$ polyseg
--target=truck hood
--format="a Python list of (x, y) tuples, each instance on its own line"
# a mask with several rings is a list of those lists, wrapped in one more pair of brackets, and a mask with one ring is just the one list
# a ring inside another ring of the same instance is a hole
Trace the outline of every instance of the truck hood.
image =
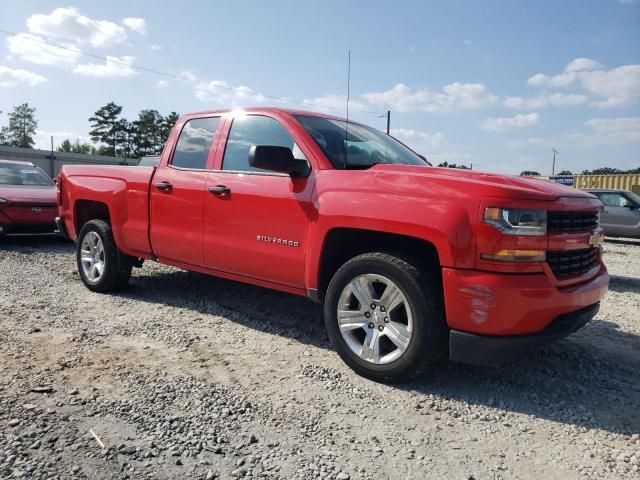
[(461, 169), (383, 164), (378, 164), (370, 169), (378, 175), (399, 175), (415, 182), (433, 185), (435, 183), (444, 188), (452, 188), (474, 192), (474, 196), (485, 197), (507, 197), (520, 199), (541, 200), (552, 201), (560, 197), (572, 197), (594, 199), (595, 196), (587, 192), (555, 183), (547, 180), (516, 176), (495, 174)]
[(15, 203), (56, 203), (56, 190), (55, 186), (35, 186), (13, 185), (0, 185), (0, 197)]

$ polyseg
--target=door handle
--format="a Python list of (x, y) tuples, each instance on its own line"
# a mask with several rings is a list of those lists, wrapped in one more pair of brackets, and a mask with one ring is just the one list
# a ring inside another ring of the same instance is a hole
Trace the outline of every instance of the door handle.
[(172, 190), (172, 184), (166, 181), (162, 181), (155, 184), (155, 186), (158, 190), (163, 191), (168, 191)]
[(208, 191), (213, 194), (220, 197), (225, 197), (229, 195), (231, 190), (227, 187), (223, 185), (216, 185), (218, 186), (210, 187), (209, 186)]

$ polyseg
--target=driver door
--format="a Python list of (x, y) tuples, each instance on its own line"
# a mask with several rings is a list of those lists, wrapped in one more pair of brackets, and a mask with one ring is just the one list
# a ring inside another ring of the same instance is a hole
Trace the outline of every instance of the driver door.
[(314, 171), (307, 178), (292, 178), (288, 175), (258, 169), (249, 165), (248, 156), (252, 145), (271, 145), (291, 148), (296, 158), (307, 158), (283, 124), (272, 116), (252, 114), (238, 116), (231, 120), (224, 152), (218, 160), (219, 169), (209, 172), (204, 201), (204, 258), (207, 268), (297, 288), (304, 288), (304, 264), (307, 228), (309, 223), (310, 201), (315, 179)]

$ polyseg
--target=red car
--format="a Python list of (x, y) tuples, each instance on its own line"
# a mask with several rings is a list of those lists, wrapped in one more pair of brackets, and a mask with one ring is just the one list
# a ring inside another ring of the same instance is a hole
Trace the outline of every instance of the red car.
[(44, 171), (30, 162), (19, 162), (0, 159), (0, 236), (13, 235), (53, 234), (56, 230), (55, 219), (57, 215), (56, 190), (54, 183)]
[(113, 166), (64, 166), (59, 177), (60, 228), (77, 241), (77, 263), (81, 279), (90, 290), (104, 292), (126, 286), (133, 267), (147, 260), (305, 296), (324, 304), (325, 322), (330, 340), (344, 361), (359, 373), (380, 380), (395, 380), (416, 374), (444, 358), (473, 363), (496, 363), (526, 349), (569, 335), (594, 317), (610, 280), (600, 255), (599, 199), (586, 192), (539, 180), (428, 166), (424, 158), (390, 136), (365, 125), (322, 114), (273, 108), (202, 112), (183, 116), (173, 129), (156, 168)]

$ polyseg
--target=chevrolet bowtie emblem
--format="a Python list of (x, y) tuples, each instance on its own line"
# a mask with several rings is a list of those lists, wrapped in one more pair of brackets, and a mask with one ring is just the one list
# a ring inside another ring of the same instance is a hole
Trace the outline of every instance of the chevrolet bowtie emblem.
[(589, 241), (588, 243), (593, 246), (598, 246), (602, 244), (604, 240), (604, 235), (601, 233), (594, 233), (589, 237)]

